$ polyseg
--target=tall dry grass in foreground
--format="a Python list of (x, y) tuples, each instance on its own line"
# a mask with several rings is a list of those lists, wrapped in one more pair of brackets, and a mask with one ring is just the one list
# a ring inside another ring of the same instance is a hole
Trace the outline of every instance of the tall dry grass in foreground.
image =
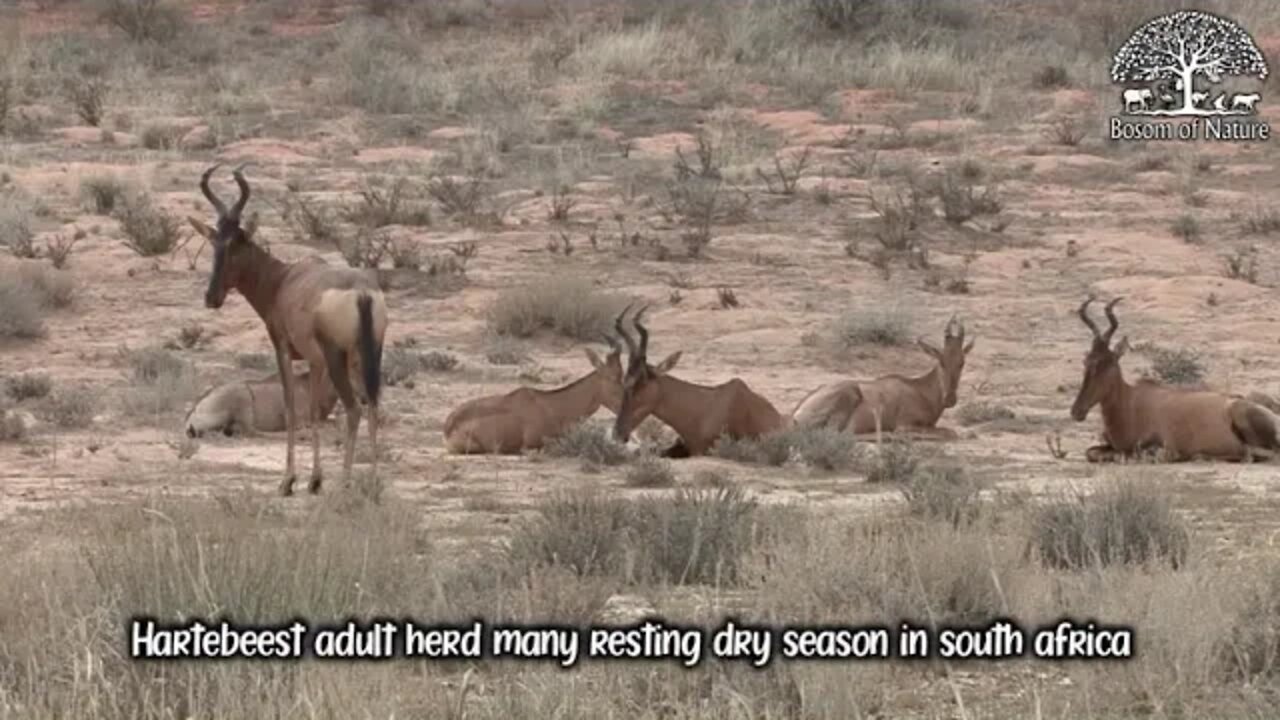
[[(1042, 663), (1053, 682), (1037, 682), (1022, 672), (1002, 676), (1006, 693), (978, 693), (948, 679), (966, 664), (932, 665), (933, 686), (916, 702), (937, 712), (951, 703), (953, 691), (982, 716), (1027, 715), (1038, 701), (1046, 717), (1074, 717), (1083, 701), (1106, 717), (1156, 713), (1171, 716), (1259, 717), (1276, 680), (1277, 575), (1251, 578), (1193, 551), (1174, 571), (1158, 551), (1137, 565), (1101, 553), (1082, 571), (1049, 570), (1025, 549), (1045, 532), (1045, 518), (1070, 515), (1072, 506), (1130, 538), (1141, 531), (1158, 548), (1161, 534), (1186, 531), (1175, 517), (1154, 521), (1162, 502), (1150, 483), (1130, 483), (1044, 509), (993, 505), (963, 524), (919, 514), (854, 521), (797, 507), (763, 506), (733, 488), (681, 490), (671, 497), (636, 499), (588, 492), (555, 497), (542, 503), (497, 546), (464, 552), (438, 550), (412, 514), (393, 501), (370, 505), (340, 493), (288, 512), (247, 494), (49, 513), (37, 526), (7, 536), (0, 573), (0, 717), (181, 718), (342, 717), (700, 717), (832, 718), (875, 715), (918, 693), (920, 663), (864, 662), (812, 663), (776, 660), (766, 669), (710, 659), (693, 671), (668, 663), (585, 661), (570, 672), (535, 662), (394, 660), (383, 664), (306, 661), (133, 662), (126, 657), (125, 622), (133, 614), (170, 620), (223, 617), (243, 623), (279, 623), (299, 616), (315, 624), (379, 616), (433, 622), (593, 623), (614, 594), (641, 594), (669, 621), (715, 625), (727, 614), (751, 623), (984, 624), (994, 617), (1014, 617), (1029, 627), (1067, 616), (1134, 626), (1139, 657), (1106, 665)], [(1142, 519), (1105, 510), (1119, 501), (1153, 507)], [(1018, 659), (984, 667), (1017, 669), (1036, 662)], [(1063, 674), (1074, 683), (1068, 696), (1056, 679)]]

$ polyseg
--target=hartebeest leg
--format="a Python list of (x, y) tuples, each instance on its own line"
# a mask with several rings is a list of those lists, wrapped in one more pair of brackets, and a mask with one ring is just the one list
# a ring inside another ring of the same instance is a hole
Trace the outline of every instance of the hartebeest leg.
[(346, 419), (346, 428), (344, 444), (344, 455), (343, 478), (344, 483), (349, 485), (354, 457), (354, 452), (361, 412), (348, 372), (348, 360), (346, 352), (326, 343), (324, 350), (329, 377), (344, 407)]
[(323, 398), (324, 383), (328, 380), (326, 374), (318, 368), (312, 368), (310, 372), (310, 381), (309, 385), (310, 395), (310, 412), (313, 455), (312, 473), (308, 486), (309, 493), (315, 494), (319, 492), (322, 482), (322, 471), (320, 461), (320, 439), (323, 422), (321, 416), (321, 409)]
[(295, 463), (295, 436), (297, 421), (294, 403), (294, 380), (287, 342), (273, 336), (272, 340), (274, 345), (283, 392), (285, 409), (287, 444), (286, 469), (279, 490), (282, 496), (292, 495), (292, 488), (296, 478)]

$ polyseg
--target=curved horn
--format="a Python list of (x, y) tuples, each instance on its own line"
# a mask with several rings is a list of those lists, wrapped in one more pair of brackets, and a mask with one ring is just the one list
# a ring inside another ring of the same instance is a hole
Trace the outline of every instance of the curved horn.
[(1095, 298), (1091, 296), (1081, 304), (1078, 310), (1078, 314), (1083, 323), (1088, 327), (1095, 338), (1101, 340), (1102, 335), (1097, 326), (1087, 313), (1087, 306), (1093, 302)]
[(618, 353), (622, 353), (622, 348), (616, 337), (611, 334), (606, 332), (601, 334), (602, 339), (608, 344), (612, 352)]
[(200, 189), (208, 201), (212, 204), (220, 218), (225, 216), (227, 212), (226, 205), (214, 194), (209, 185), (209, 181), (212, 173), (220, 167), (222, 163), (216, 163), (205, 171), (201, 176), (200, 185)]
[(634, 317), (632, 322), (640, 338), (639, 349), (639, 356), (643, 359), (647, 359), (647, 349), (649, 334), (647, 330), (642, 323), (643, 316), (650, 306), (645, 304)]
[(243, 170), (250, 162), (245, 162), (236, 167), (232, 172), (234, 178), (241, 192), (241, 196), (230, 210), (229, 217), (238, 221), (243, 210), (250, 196), (250, 190), (249, 185), (243, 174)]
[(627, 332), (623, 324), (623, 319), (630, 310), (634, 302), (627, 305), (615, 320), (615, 328), (626, 345), (628, 353), (634, 357), (637, 353), (637, 348), (634, 340)]
[(959, 328), (959, 334), (963, 336), (963, 331), (962, 327), (958, 326), (957, 319), (957, 315), (953, 313), (947, 324), (944, 332), (945, 338), (951, 338), (956, 334), (955, 329)]
[(1113, 311), (1113, 307), (1122, 300), (1122, 297), (1116, 297), (1106, 305), (1104, 311), (1110, 325), (1108, 329), (1102, 338), (1105, 342), (1109, 343), (1114, 333), (1118, 328), (1119, 323)]

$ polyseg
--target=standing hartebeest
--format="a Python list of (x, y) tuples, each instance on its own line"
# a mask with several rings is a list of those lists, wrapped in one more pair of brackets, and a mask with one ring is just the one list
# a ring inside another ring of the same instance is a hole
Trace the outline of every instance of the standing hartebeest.
[(951, 436), (951, 431), (937, 428), (936, 424), (944, 411), (956, 405), (958, 387), (967, 356), (977, 339), (965, 343), (965, 327), (953, 316), (945, 328), (943, 348), (939, 349), (922, 338), (917, 340), (917, 345), (937, 362), (928, 373), (913, 378), (892, 374), (869, 381), (844, 380), (819, 387), (802, 399), (790, 416), (793, 425), (800, 427), (826, 426), (860, 435), (901, 430)]
[(372, 475), (377, 476), (377, 423), (383, 340), (388, 321), (384, 297), (375, 279), (363, 271), (334, 267), (317, 260), (286, 264), (264, 250), (240, 227), (241, 214), (250, 196), (250, 188), (242, 172), (243, 164), (232, 172), (241, 194), (229, 210), (209, 187), (209, 178), (220, 165), (216, 164), (202, 174), (199, 188), (217, 212), (216, 227), (211, 228), (196, 218), (188, 218), (193, 227), (210, 240), (213, 250), (213, 267), (205, 297), (206, 308), (220, 309), (230, 289), (239, 290), (263, 321), (275, 350), (287, 414), (287, 454), (285, 474), (279, 489), (282, 495), (290, 495), (296, 478), (295, 453), (297, 420), (294, 402), (294, 376), (290, 361), (305, 358), (310, 369), (313, 464), (308, 490), (316, 494), (322, 481), (319, 430), (323, 384), (331, 380), (344, 406), (347, 421), (343, 473), (344, 483), (350, 478), (361, 413), (351, 378), (360, 377), (361, 393), (370, 406), (368, 427), (373, 454)]
[(549, 390), (520, 387), (508, 393), (472, 399), (457, 407), (445, 420), (444, 433), (447, 448), (453, 454), (491, 453), (498, 454), (517, 454), (542, 447), (547, 440), (592, 415), (603, 405), (616, 413), (620, 402), (621, 348), (613, 337), (605, 336), (612, 350), (603, 360), (590, 348), (583, 349), (593, 369), (590, 373), (560, 388)]
[(1070, 412), (1073, 420), (1083, 422), (1094, 405), (1101, 404), (1104, 428), (1103, 443), (1089, 448), (1085, 455), (1091, 463), (1138, 455), (1147, 451), (1161, 451), (1165, 460), (1177, 462), (1199, 457), (1232, 461), (1249, 461), (1256, 457), (1271, 457), (1280, 449), (1275, 417), (1259, 405), (1240, 397), (1204, 390), (1168, 387), (1145, 378), (1132, 385), (1124, 380), (1119, 361), (1128, 348), (1128, 339), (1124, 336), (1114, 349), (1109, 345), (1119, 323), (1112, 308), (1122, 299), (1117, 297), (1104, 307), (1110, 327), (1102, 333), (1087, 312), (1087, 307), (1095, 299), (1090, 297), (1078, 308), (1078, 316), (1093, 335), (1091, 347), (1084, 359), (1084, 374), (1082, 384)]
[(621, 399), (614, 427), (614, 438), (620, 442), (627, 442), (633, 429), (651, 414), (672, 428), (680, 437), (680, 441), (664, 452), (665, 457), (684, 457), (702, 455), (722, 436), (733, 438), (757, 438), (786, 427), (784, 419), (767, 399), (755, 392), (741, 379), (735, 378), (716, 386), (697, 385), (669, 375), (683, 352), (675, 351), (656, 366), (647, 363), (648, 333), (642, 322), (647, 305), (634, 316), (632, 323), (640, 339), (638, 345), (621, 324), (629, 308), (623, 310), (615, 321), (615, 327), (627, 347), (629, 359), (622, 385)]

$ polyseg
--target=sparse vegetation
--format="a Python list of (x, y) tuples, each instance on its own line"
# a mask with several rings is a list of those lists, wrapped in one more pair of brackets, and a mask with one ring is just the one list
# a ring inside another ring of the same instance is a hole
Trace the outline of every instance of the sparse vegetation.
[(969, 476), (962, 468), (954, 466), (929, 467), (921, 471), (912, 472), (905, 484), (900, 490), (906, 501), (909, 513), (916, 516), (945, 522), (955, 527), (977, 521), (982, 508), (980, 494), (982, 487)]
[(911, 341), (912, 320), (908, 312), (903, 308), (895, 305), (882, 304), (878, 306), (864, 305), (844, 311), (833, 320), (829, 327), (829, 333), (832, 344), (838, 350), (843, 351), (866, 345), (898, 346), (906, 344)]
[(488, 320), (489, 329), (496, 334), (523, 338), (545, 329), (578, 340), (595, 341), (608, 331), (626, 303), (623, 297), (601, 292), (588, 280), (577, 277), (550, 276), (503, 291), (495, 300), (489, 311)]
[(590, 421), (586, 421), (574, 425), (560, 435), (552, 438), (544, 445), (543, 452), (550, 457), (577, 458), (590, 465), (607, 466), (615, 466), (624, 463), (628, 458), (625, 447), (612, 439), (610, 430)]
[(671, 487), (677, 483), (669, 460), (646, 453), (627, 466), (624, 472), (624, 484), (629, 487), (636, 488), (660, 488)]
[(1179, 216), (1173, 224), (1172, 229), (1174, 234), (1188, 244), (1199, 244), (1202, 238), (1200, 225), (1195, 216), (1188, 213)]
[(1193, 386), (1200, 385), (1204, 380), (1206, 369), (1198, 353), (1185, 348), (1170, 348), (1150, 343), (1143, 343), (1135, 346), (1135, 350), (1148, 357), (1151, 362), (1151, 374), (1160, 381), (1176, 385)]
[(956, 418), (962, 425), (970, 426), (1002, 420), (1012, 420), (1017, 417), (1012, 410), (1003, 405), (987, 402), (971, 402), (960, 405), (956, 410)]
[(28, 400), (44, 398), (49, 395), (53, 387), (52, 378), (45, 372), (28, 372), (8, 377), (5, 382), (5, 394), (14, 401), (21, 402)]
[(124, 237), (123, 244), (141, 257), (153, 257), (172, 253), (179, 247), (182, 240), (181, 224), (177, 218), (156, 204), (148, 193), (138, 193), (120, 199), (112, 215), (118, 220)]
[(1149, 482), (1128, 480), (1112, 482), (1089, 496), (1066, 496), (1042, 507), (1034, 514), (1027, 551), (1034, 552), (1041, 562), (1050, 567), (1073, 569), (1099, 568), (1115, 564), (1143, 564), (1164, 562), (1176, 569), (1185, 563), (1190, 545), (1190, 533), (1185, 523), (1172, 507), (1166, 495)]
[(200, 392), (198, 376), (191, 362), (165, 348), (156, 346), (137, 349), (122, 348), (119, 352), (119, 360), (126, 370), (131, 385), (122, 391), (120, 401), (124, 412), (130, 416), (158, 423), (171, 419), (189, 401)]

